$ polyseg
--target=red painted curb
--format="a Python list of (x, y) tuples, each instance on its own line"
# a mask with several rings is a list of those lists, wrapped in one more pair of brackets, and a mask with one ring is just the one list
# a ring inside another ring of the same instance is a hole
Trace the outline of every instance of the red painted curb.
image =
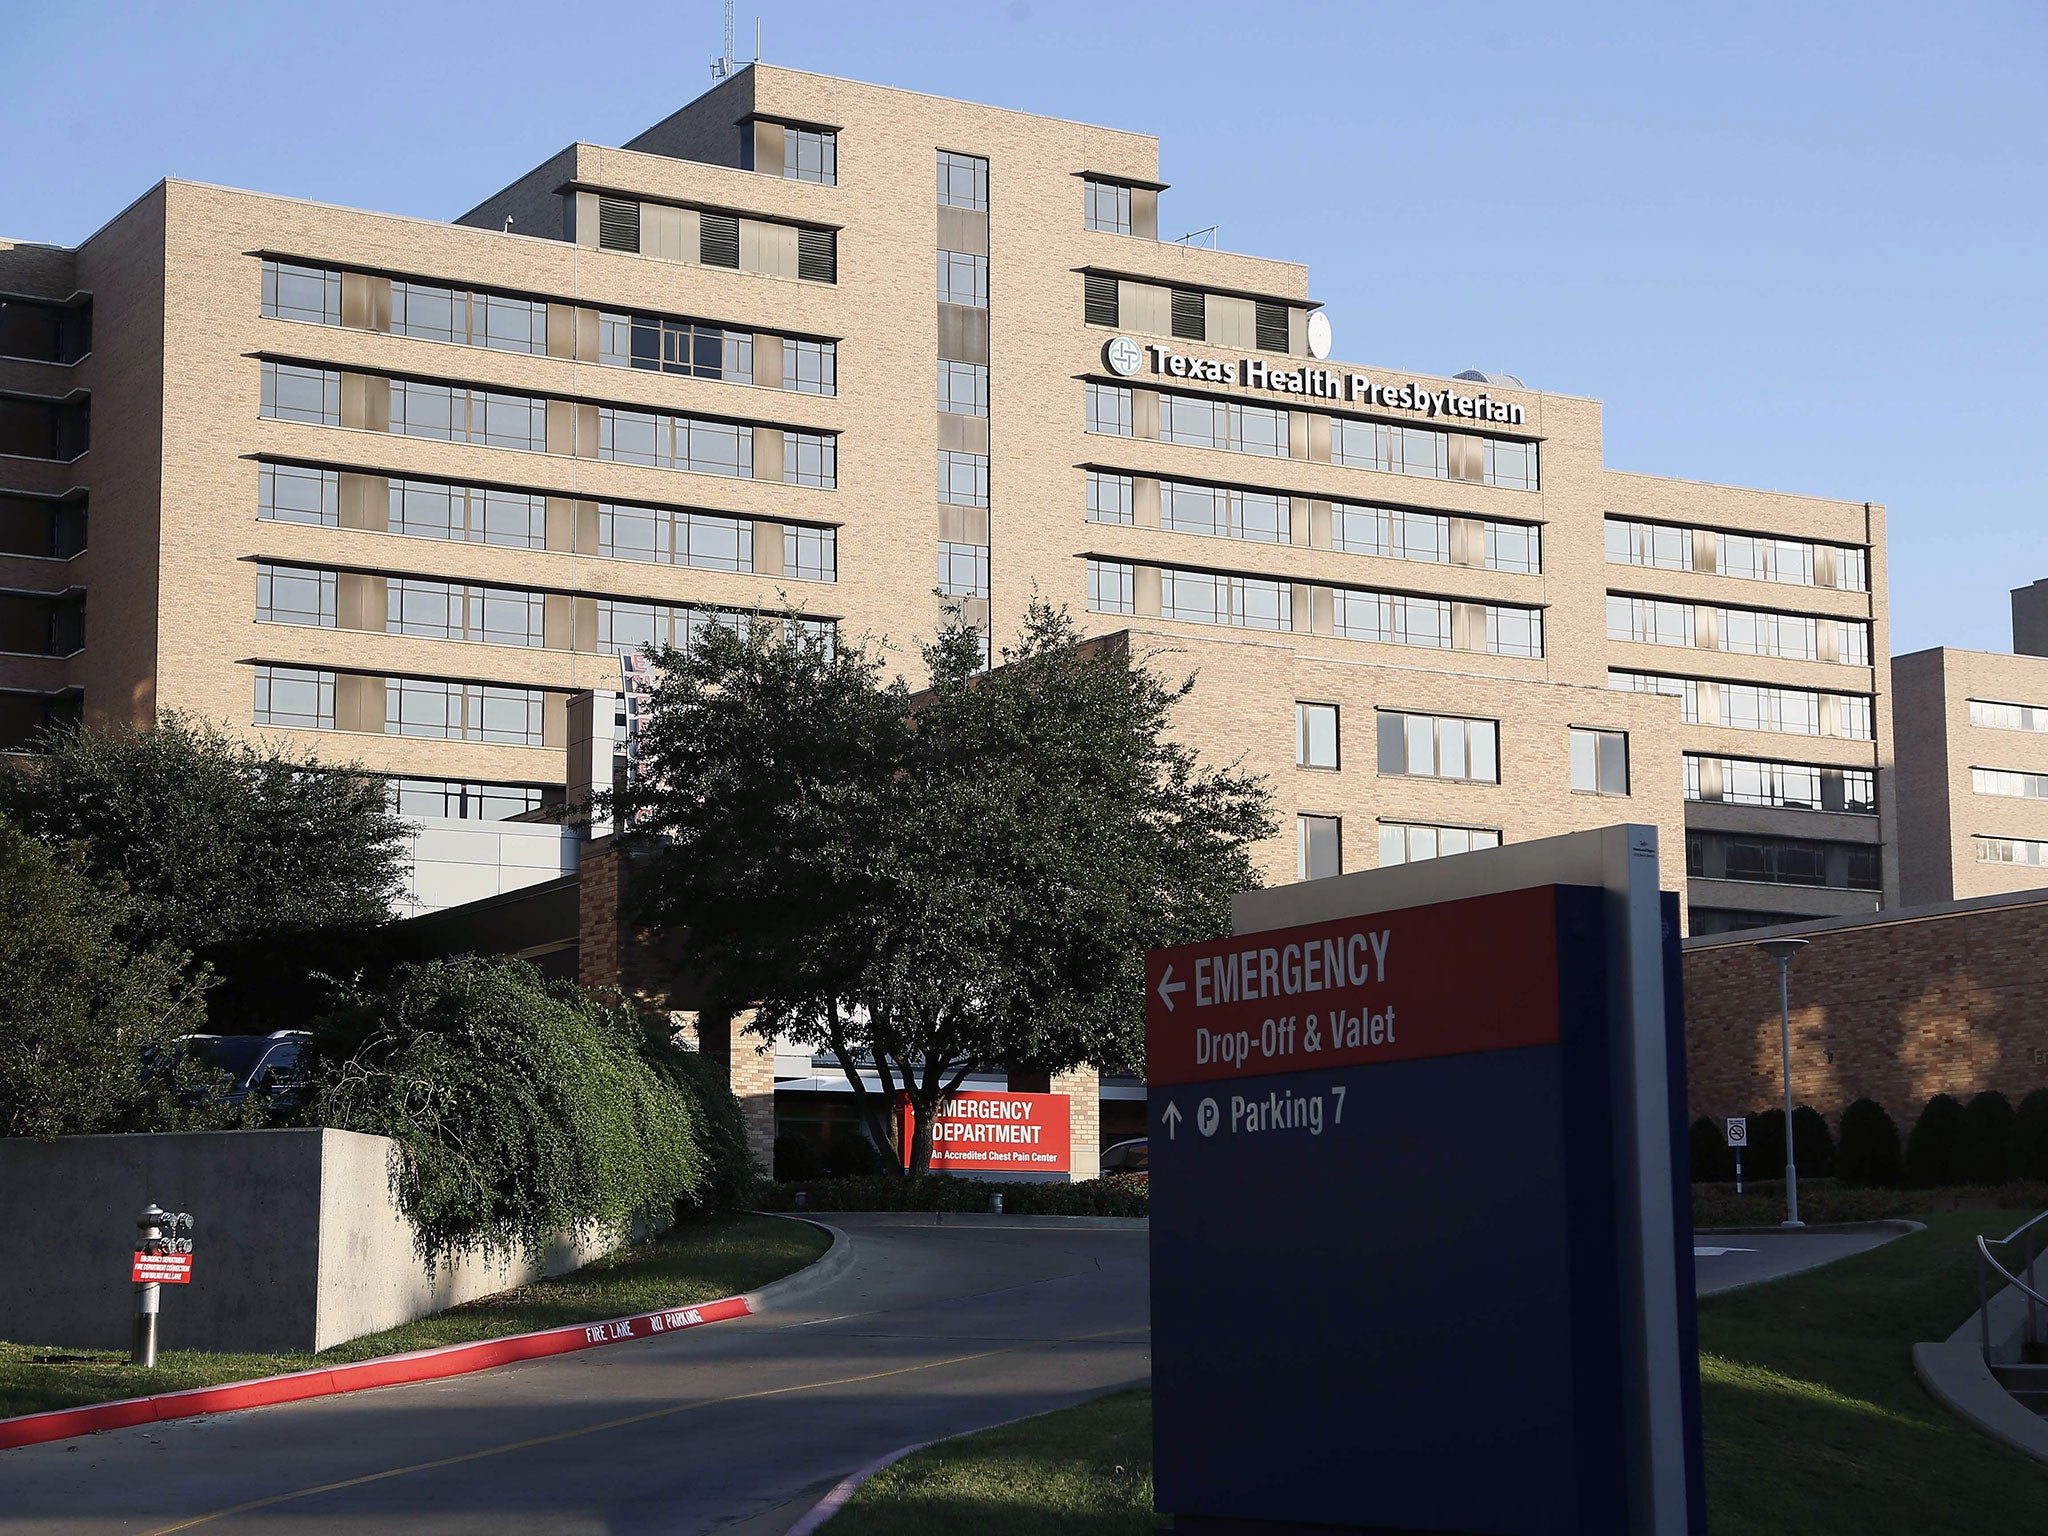
[(54, 1441), (107, 1430), (468, 1374), (510, 1363), (562, 1354), (692, 1328), (745, 1315), (753, 1311), (743, 1297), (734, 1296), (696, 1305), (449, 1346), (260, 1379), (178, 1391), (77, 1408), (0, 1419), (0, 1449)]

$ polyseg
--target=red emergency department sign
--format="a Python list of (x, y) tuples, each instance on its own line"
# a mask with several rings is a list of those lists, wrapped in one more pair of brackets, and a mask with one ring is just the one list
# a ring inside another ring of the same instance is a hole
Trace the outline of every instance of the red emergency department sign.
[(132, 1283), (147, 1283), (189, 1284), (191, 1280), (192, 1255), (188, 1253), (180, 1254), (135, 1252), (133, 1256)]
[[(1066, 1095), (969, 1091), (957, 1094), (948, 1100), (933, 1129), (932, 1171), (961, 1173), (1014, 1172), (1065, 1173), (1071, 1171), (1071, 1125), (1069, 1100)], [(907, 1163), (915, 1122), (907, 1095), (900, 1100), (902, 1141)]]
[(1539, 887), (1148, 952), (1146, 957), (1147, 1081), (1154, 1085), (1182, 1084), (1556, 1043), (1560, 1030), (1553, 888)]

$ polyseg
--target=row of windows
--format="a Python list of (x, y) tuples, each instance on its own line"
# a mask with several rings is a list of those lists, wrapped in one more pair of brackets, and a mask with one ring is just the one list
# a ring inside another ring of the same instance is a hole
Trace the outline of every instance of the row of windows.
[[(389, 430), (394, 434), (546, 452), (546, 399), (459, 385), (393, 379), (389, 381)], [(598, 459), (749, 479), (755, 472), (755, 428), (747, 424), (598, 405)], [(262, 366), (261, 415), (270, 418), (327, 425), (342, 425), (340, 372), (265, 360)], [(827, 489), (836, 486), (836, 435), (783, 429), (783, 482)]]
[[(1291, 498), (1284, 494), (1169, 480), (1159, 481), (1160, 527), (1173, 531), (1280, 544), (1297, 542)], [(1335, 551), (1433, 563), (1449, 563), (1452, 558), (1452, 518), (1442, 514), (1335, 502), (1327, 504), (1330, 516), (1329, 547)], [(1479, 525), (1483, 532), (1483, 566), (1489, 569), (1534, 573), (1541, 570), (1541, 532), (1538, 526), (1487, 521)], [(1128, 526), (1134, 523), (1135, 477), (1103, 471), (1087, 472), (1087, 520)]]
[[(548, 301), (392, 279), (389, 327), (391, 334), (535, 355), (548, 353)], [(606, 310), (599, 314), (597, 361), (602, 365), (664, 372), (744, 384), (755, 383), (756, 334), (699, 321)], [(263, 263), (263, 315), (335, 326), (342, 325), (342, 272), (268, 260)], [(829, 341), (782, 338), (782, 389), (821, 395), (836, 395), (836, 343)]]
[[(1332, 417), (1331, 460), (1335, 464), (1427, 478), (1469, 480), (1513, 489), (1538, 490), (1538, 445), (1532, 442), (1439, 432), (1431, 429)], [(1470, 462), (1475, 445), (1480, 456), (1477, 465)]]
[[(1290, 582), (1160, 567), (1161, 617), (1193, 622), (1275, 630), (1295, 628)], [(1331, 633), (1344, 638), (1444, 649), (1454, 648), (1451, 600), (1343, 588), (1332, 589)], [(1541, 610), (1504, 605), (1472, 605), (1484, 615), (1484, 644), (1470, 647), (1501, 655), (1539, 658), (1543, 653)], [(1106, 613), (1136, 614), (1136, 567), (1125, 562), (1090, 560), (1088, 564), (1089, 609)]]
[(1978, 835), (1972, 838), (1976, 862), (2030, 866), (2037, 867), (2048, 866), (2048, 841)]
[(2048, 707), (2033, 706), (1980, 700), (1969, 700), (1970, 725), (1986, 728), (2048, 732)]
[(830, 228), (751, 218), (670, 204), (599, 195), (594, 197), (597, 215), (596, 248), (674, 261), (691, 261), (706, 267), (748, 271), (829, 284), (836, 283), (837, 231)]
[[(1490, 720), (1382, 711), (1377, 714), (1378, 772), (1384, 776), (1416, 776), (1495, 784), (1499, 781), (1498, 723)], [(1334, 706), (1320, 706), (1331, 710), (1334, 725)]]
[[(545, 494), (388, 476), (386, 531), (409, 536), (537, 549), (548, 547)], [(605, 557), (747, 573), (757, 571), (753, 520), (639, 504), (598, 502), (596, 554)], [(339, 472), (305, 466), (265, 463), (260, 467), (258, 517), (263, 520), (339, 527)], [(836, 529), (784, 524), (782, 562), (769, 571), (805, 580), (836, 581)]]
[(1739, 578), (1868, 592), (1868, 551), (1858, 546), (1842, 546), (1611, 518), (1606, 521), (1606, 551), (1609, 562), (1670, 570), (1707, 572)]
[(508, 820), (529, 814), (559, 798), (560, 791), (537, 785), (489, 783), (395, 776), (388, 781), (389, 802), (394, 813), (407, 818), (439, 818), (481, 820)]
[(1687, 800), (1772, 808), (1876, 815), (1875, 776), (1873, 770), (1684, 754), (1685, 793)]
[[(388, 734), (538, 747), (543, 744), (544, 694), (539, 690), (433, 679), (387, 678), (383, 681), (383, 730)], [(254, 724), (304, 729), (335, 729), (337, 676), (334, 671), (263, 665), (255, 668)]]
[(1687, 874), (1699, 878), (1839, 889), (1876, 891), (1881, 889), (1881, 852), (1876, 844), (1859, 844), (1693, 831), (1686, 838)]
[[(1426, 478), (1465, 480), (1518, 489), (1539, 489), (1537, 444), (1335, 417), (1331, 417), (1331, 463)], [(1280, 458), (1290, 457), (1289, 411), (1230, 400), (1158, 392), (1158, 441)], [(1135, 436), (1135, 392), (1131, 387), (1090, 382), (1086, 388), (1085, 429), (1093, 434)]]
[[(1502, 836), (1498, 829), (1406, 823), (1381, 822), (1378, 826), (1379, 867), (1388, 867), (1501, 846)], [(1344, 868), (1342, 822), (1337, 816), (1303, 813), (1297, 816), (1298, 878), (1305, 880), (1325, 878), (1341, 874)]]
[[(381, 578), (385, 589), (383, 631), (408, 636), (535, 648), (547, 646), (546, 595), (536, 591), (405, 577)], [(597, 652), (629, 655), (648, 645), (688, 646), (705, 626), (736, 627), (747, 621), (747, 616), (713, 609), (602, 597), (586, 599), (595, 615)], [(306, 627), (337, 628), (339, 572), (265, 563), (258, 566), (257, 620)], [(830, 633), (831, 621), (803, 621), (813, 632)]]
[(1607, 601), (1609, 639), (1672, 646), (1708, 648), (1725, 652), (1797, 660), (1824, 660), (1865, 667), (1870, 666), (1870, 626), (1866, 621), (1826, 618), (1738, 608), (1706, 607), (1660, 599), (1609, 594)]
[(1971, 774), (1973, 792), (1989, 796), (2030, 798), (2048, 798), (2048, 774), (1972, 767)]
[(1609, 686), (1615, 690), (1654, 694), (1680, 698), (1684, 723), (1865, 741), (1874, 740), (1873, 703), (1869, 696), (1616, 670), (1609, 673)]

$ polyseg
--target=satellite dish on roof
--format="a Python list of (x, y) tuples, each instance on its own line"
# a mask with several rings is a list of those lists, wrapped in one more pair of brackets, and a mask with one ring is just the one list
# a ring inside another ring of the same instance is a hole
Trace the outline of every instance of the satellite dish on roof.
[(1485, 383), (1490, 385), (1510, 387), (1521, 389), (1528, 388), (1519, 377), (1504, 373), (1490, 373), (1478, 370), (1466, 370), (1453, 376), (1458, 380)]
[(1319, 361), (1329, 358), (1332, 345), (1331, 325), (1326, 314), (1319, 310), (1309, 313), (1306, 324), (1306, 339), (1310, 354)]

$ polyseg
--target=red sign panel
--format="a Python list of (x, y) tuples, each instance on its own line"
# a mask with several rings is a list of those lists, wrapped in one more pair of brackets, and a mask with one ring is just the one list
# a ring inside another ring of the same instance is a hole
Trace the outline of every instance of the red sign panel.
[(192, 1254), (155, 1254), (136, 1252), (133, 1257), (132, 1281), (138, 1283), (155, 1283), (188, 1284), (191, 1280)]
[[(932, 1171), (966, 1173), (1009, 1172), (1065, 1173), (1071, 1170), (1071, 1107), (1067, 1095), (970, 1091), (958, 1093), (948, 1100), (933, 1129)], [(902, 1145), (907, 1160), (915, 1119), (906, 1096), (901, 1102)]]
[(1554, 1043), (1559, 1030), (1554, 892), (1539, 887), (1148, 952), (1146, 959), (1147, 1081), (1155, 1086), (1219, 1080)]

